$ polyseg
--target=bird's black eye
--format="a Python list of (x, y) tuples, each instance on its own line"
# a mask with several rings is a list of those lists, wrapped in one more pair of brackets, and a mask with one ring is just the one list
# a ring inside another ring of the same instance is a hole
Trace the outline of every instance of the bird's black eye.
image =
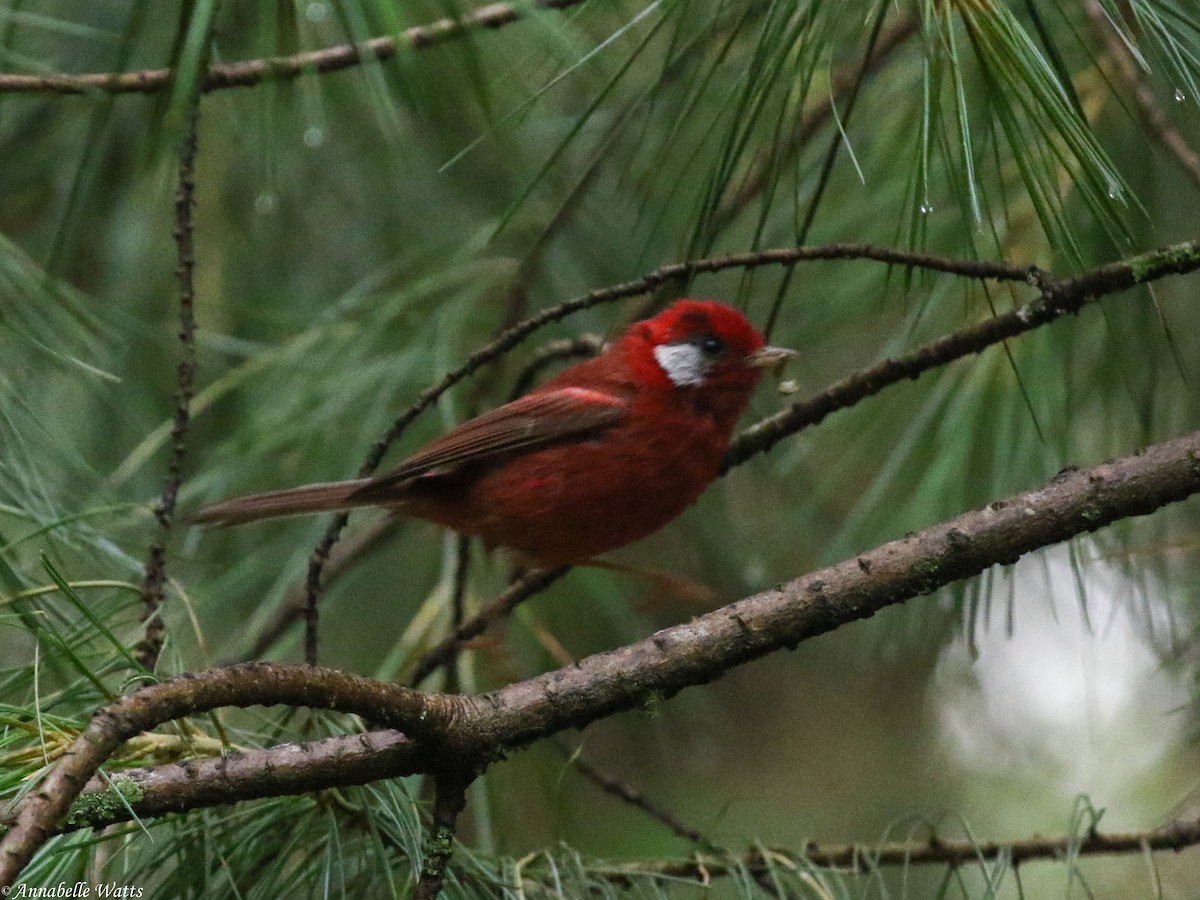
[(718, 338), (714, 336), (708, 336), (700, 339), (698, 343), (701, 350), (705, 355), (711, 358), (719, 357), (724, 351), (725, 347), (724, 343)]

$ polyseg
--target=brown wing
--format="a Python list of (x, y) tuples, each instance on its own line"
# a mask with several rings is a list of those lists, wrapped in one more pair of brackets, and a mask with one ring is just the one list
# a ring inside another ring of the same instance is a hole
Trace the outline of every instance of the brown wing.
[(399, 464), (397, 468), (368, 482), (351, 495), (353, 501), (385, 502), (404, 484), (416, 477), (474, 462), (519, 449), (530, 449), (572, 438), (592, 434), (615, 423), (624, 415), (628, 403), (624, 399), (600, 390), (577, 387), (565, 387), (528, 395), (463, 423), (431, 442)]

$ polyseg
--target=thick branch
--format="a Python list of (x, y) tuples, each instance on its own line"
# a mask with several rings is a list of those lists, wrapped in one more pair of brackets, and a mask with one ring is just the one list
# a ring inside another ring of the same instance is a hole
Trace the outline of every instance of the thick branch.
[(438, 745), (462, 707), (461, 698), (427, 694), (328, 669), (261, 663), (253, 663), (180, 676), (139, 690), (98, 711), (89, 724), (37, 788), (19, 802), (13, 827), (0, 843), (0, 884), (11, 884), (35, 852), (53, 832), (87, 781), (123, 741), (175, 718), (220, 707), (285, 704), (354, 713), (376, 722), (403, 729), (412, 739), (428, 739), (426, 750)]
[[(402, 49), (418, 50), (438, 45), (480, 28), (494, 29), (516, 22), (525, 15), (515, 4), (493, 2), (459, 18), (444, 18), (426, 25), (409, 28), (397, 36), (381, 36), (358, 44), (348, 44), (286, 56), (210, 65), (202, 82), (202, 91), (251, 86), (267, 81), (291, 80), (305, 74), (323, 74), (358, 66), (367, 61), (385, 61)], [(36, 75), (0, 73), (0, 93), (33, 93), (76, 94), (90, 92), (117, 93), (155, 93), (167, 87), (171, 81), (172, 69), (164, 68), (130, 72)], [(583, 0), (532, 0), (537, 6), (548, 9), (564, 9), (578, 4)]]
[[(93, 777), (72, 805), (58, 832), (100, 827), (127, 821), (134, 815), (141, 819), (246, 800), (300, 794), (308, 791), (355, 785), (427, 770), (435, 761), (424, 748), (400, 731), (383, 730), (240, 752), (216, 758), (205, 758), (123, 771), (105, 778)], [(12, 813), (0, 817), (0, 826), (13, 826), (17, 817)]]
[(1122, 518), (1143, 515), (1200, 491), (1200, 432), (1152, 446), (1143, 452), (1085, 470), (1066, 471), (1044, 487), (995, 503), (715, 611), (616, 650), (588, 657), (576, 664), (469, 700), (474, 706), (468, 739), (479, 742), (480, 751), (517, 746), (565, 729), (577, 727), (717, 678), (732, 668), (779, 649), (796, 647), (800, 642), (951, 583), (977, 575), (993, 565), (1014, 563), (1023, 554), (1100, 528)]
[(326, 669), (258, 663), (211, 670), (145, 688), (101, 710), (41, 784), (21, 801), (13, 828), (0, 844), (0, 883), (10, 883), (62, 819), (87, 780), (122, 741), (170, 719), (227, 705), (291, 704), (355, 713), (404, 732), (442, 763), (449, 749), (458, 761), (501, 757), (505, 752), (567, 728), (576, 727), (717, 678), (731, 668), (956, 581), (976, 575), (993, 565), (1014, 563), (1022, 554), (1095, 530), (1120, 519), (1148, 513), (1200, 491), (1200, 431), (1087, 470), (1066, 470), (1044, 487), (993, 504), (723, 608), (620, 649), (592, 656), (572, 666), (477, 697), (431, 695)]

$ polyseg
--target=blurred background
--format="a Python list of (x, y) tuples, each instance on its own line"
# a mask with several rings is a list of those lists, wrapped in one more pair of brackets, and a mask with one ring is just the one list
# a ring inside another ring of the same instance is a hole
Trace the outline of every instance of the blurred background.
[[(229, 494), (353, 476), (378, 438), (423, 390), (509, 326), (558, 303), (680, 260), (802, 244), (861, 242), (1072, 273), (1200, 234), (1200, 10), (1186, 0), (834, 3), (798, 0), (590, 0), (557, 10), (517, 3), (520, 20), (414, 48), (404, 30), (471, 13), (465, 2), (0, 2), (0, 72), (26, 75), (176, 69), (161, 91), (0, 92), (0, 650), (6, 791), (16, 794), (44, 765), (38, 734), (64, 741), (107, 696), (137, 684), (138, 592), (167, 464), (180, 351), (173, 204), (179, 148), (206, 57), (218, 63), (283, 56), (391, 34), (401, 47), (391, 59), (205, 92), (200, 101), (195, 216), (198, 377), (180, 499), (183, 513)], [(564, 747), (648, 795), (727, 849), (946, 837), (1005, 840), (1108, 829), (1144, 829), (1200, 815), (1196, 693), (1200, 509), (1193, 501), (1050, 550), (737, 670), (718, 682), (565, 737)], [(1194, 274), (1109, 297), (1075, 315), (870, 398), (737, 467), (665, 531), (615, 555), (622, 563), (669, 572), (713, 589), (713, 602), (657, 595), (642, 581), (578, 569), (526, 604), (460, 661), (460, 689), (485, 690), (612, 647), (1047, 479), (1200, 427), (1200, 330)], [(468, 416), (503, 402), (541, 345), (585, 332), (606, 337), (679, 295), (724, 299), (800, 354), (787, 373), (805, 398), (854, 371), (1034, 298), (1034, 291), (857, 260), (731, 270), (579, 313), (545, 328), (447, 393), (403, 434), (388, 463)], [(30, 874), (50, 881), (77, 872), (139, 880), (162, 896), (403, 893), (426, 794), (416, 780), (315, 797), (265, 801), (156, 823), (61, 839)], [(696, 847), (585, 779), (556, 747), (542, 743), (494, 767), (472, 790), (453, 891), (476, 896), (599, 889), (698, 897), (699, 888), (648, 879), (610, 885), (597, 861), (687, 857)], [(260, 646), (328, 523), (311, 517), (210, 532), (178, 524), (170, 537), (163, 676), (249, 656), (299, 661), (300, 629)], [(422, 522), (394, 527), (330, 582), (321, 608), (321, 663), (401, 682), (450, 625), (457, 542)], [(901, 867), (876, 875), (779, 872), (799, 896), (1196, 896), (1200, 852), (963, 869)], [(246, 747), (346, 731), (345, 720), (263, 710), (220, 717), (232, 744)], [(464, 602), (474, 611), (505, 586), (509, 565), (472, 546)], [(745, 425), (797, 400), (764, 383)], [(755, 893), (745, 875), (714, 882), (712, 897)], [(348, 540), (377, 522), (367, 513), (352, 517)]]

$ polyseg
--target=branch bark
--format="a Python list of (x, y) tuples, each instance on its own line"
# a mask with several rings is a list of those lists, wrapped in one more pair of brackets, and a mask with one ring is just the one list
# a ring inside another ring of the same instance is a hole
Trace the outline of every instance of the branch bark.
[(1044, 487), (1008, 498), (727, 606), (624, 647), (587, 658), (576, 664), (469, 699), (474, 710), (463, 719), (471, 722), (469, 740), (479, 741), (480, 749), (518, 746), (564, 729), (573, 728), (713, 680), (734, 667), (878, 612), (882, 609), (980, 573), (995, 564), (1011, 564), (1028, 552), (1095, 530), (1123, 518), (1143, 515), (1200, 491), (1200, 431), (1085, 470), (1065, 471)]
[(1024, 270), (1028, 279), (1040, 287), (1040, 297), (1014, 310), (979, 322), (924, 345), (900, 357), (889, 358), (853, 374), (813, 396), (759, 422), (742, 432), (734, 441), (723, 464), (721, 473), (772, 447), (782, 439), (823, 420), (830, 412), (849, 407), (895, 383), (916, 378), (925, 372), (973, 354), (1068, 315), (1077, 313), (1086, 305), (1139, 284), (1200, 269), (1200, 239), (1158, 249), (1070, 277), (1054, 277), (1035, 268)]
[(195, 204), (195, 166), (198, 139), (199, 99), (197, 94), (189, 99), (189, 113), (180, 150), (175, 201), (176, 278), (179, 284), (179, 333), (181, 356), (176, 369), (177, 391), (167, 475), (154, 513), (159, 525), (159, 535), (151, 547), (144, 569), (144, 579), (141, 592), (144, 635), (136, 650), (137, 659), (146, 670), (152, 672), (156, 667), (165, 634), (160, 608), (165, 597), (166, 571), (166, 542), (171, 531), (178, 494), (181, 487), (197, 368), (194, 272), (196, 263), (193, 230), (193, 216)]
[[(513, 3), (491, 3), (461, 17), (440, 19), (426, 25), (411, 27), (397, 36), (381, 36), (359, 43), (352, 43), (286, 56), (214, 64), (208, 67), (201, 86), (203, 92), (238, 87), (246, 87), (269, 81), (292, 80), (304, 74), (323, 74), (355, 67), (369, 61), (385, 61), (403, 49), (418, 50), (442, 44), (477, 29), (495, 29), (520, 20), (526, 15)], [(130, 72), (34, 75), (0, 73), (0, 93), (47, 93), (52, 94), (111, 93), (157, 93), (170, 84), (173, 73), (168, 67)], [(535, 5), (544, 9), (561, 10), (577, 5), (584, 0), (533, 0)]]
[(1011, 564), (1024, 554), (1132, 516), (1143, 515), (1200, 491), (1200, 431), (1085, 470), (1066, 470), (1043, 487), (992, 504), (653, 635), (642, 641), (585, 659), (574, 665), (476, 697), (430, 694), (325, 669), (267, 664), (249, 664), (184, 676), (140, 690), (101, 710), (43, 782), (19, 803), (13, 827), (0, 843), (0, 883), (11, 883), (62, 820), (87, 781), (122, 741), (174, 718), (227, 705), (291, 704), (355, 713), (403, 732), (435, 760), (431, 770), (439, 773), (447, 758), (481, 767), (530, 742), (674, 694), (686, 687), (711, 682), (732, 668), (779, 649), (796, 647), (801, 641), (1000, 564)]
[(437, 753), (442, 744), (441, 736), (451, 734), (450, 723), (465, 705), (460, 697), (428, 694), (332, 670), (301, 666), (254, 663), (187, 674), (141, 689), (98, 711), (86, 728), (38, 786), (21, 800), (16, 809), (13, 826), (0, 842), (0, 884), (11, 884), (35, 852), (51, 835), (85, 785), (109, 756), (127, 739), (173, 719), (226, 706), (240, 707), (282, 704), (326, 709), (357, 714), (376, 722), (402, 729), (409, 737), (424, 742), (423, 752)]
[(616, 881), (624, 881), (635, 875), (698, 879), (748, 872), (753, 875), (770, 873), (766, 858), (790, 868), (806, 863), (823, 867), (869, 872), (885, 866), (936, 864), (959, 866), (1004, 857), (1014, 866), (1030, 861), (1060, 859), (1072, 854), (1082, 856), (1183, 849), (1200, 843), (1200, 821), (1173, 824), (1142, 832), (1092, 832), (1083, 836), (1037, 837), (1009, 842), (932, 839), (926, 842), (890, 842), (877, 845), (863, 844), (809, 844), (802, 853), (774, 849), (767, 851), (754, 850), (742, 856), (700, 854), (684, 860), (633, 862), (589, 871)]
[[(253, 799), (300, 794), (307, 791), (357, 785), (427, 770), (435, 762), (425, 748), (400, 731), (387, 729), (240, 752), (213, 758), (201, 758), (116, 772), (106, 778), (92, 777), (69, 809), (56, 834), (85, 828), (99, 828), (131, 820), (134, 815), (142, 819)], [(16, 825), (16, 816), (12, 812), (0, 816), (0, 828)]]

